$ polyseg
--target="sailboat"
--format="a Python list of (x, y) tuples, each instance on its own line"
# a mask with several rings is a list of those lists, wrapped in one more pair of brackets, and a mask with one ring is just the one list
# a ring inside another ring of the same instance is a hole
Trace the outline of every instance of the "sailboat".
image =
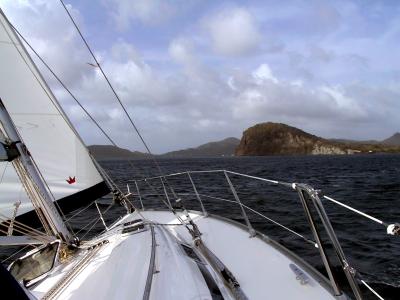
[[(386, 227), (389, 234), (399, 235), (399, 224), (389, 224), (324, 195), (306, 184), (289, 183), (223, 170), (189, 171), (133, 181), (137, 192), (122, 193), (111, 181), (99, 164), (94, 160), (30, 56), (16, 30), (0, 10), (0, 161), (13, 166), (12, 177), (1, 183), (2, 193), (0, 197), (1, 246), (34, 246), (32, 250), (22, 253), (0, 272), (1, 298), (16, 299), (246, 299), (364, 299), (359, 284), (364, 285), (379, 298), (378, 294), (362, 279), (346, 258), (322, 203), (323, 198)], [(309, 239), (246, 205), (237, 192), (231, 177), (239, 177), (290, 190), (297, 195), (311, 230), (313, 239)], [(112, 190), (115, 203), (124, 207), (125, 213), (111, 225), (106, 225), (101, 210), (98, 217), (104, 224), (104, 231), (90, 239), (79, 239), (69, 228), (64, 214), (85, 207)], [(302, 238), (318, 250), (327, 276), (323, 275), (300, 257), (266, 235), (254, 229), (249, 216), (250, 212)], [(243, 223), (208, 213), (204, 205), (204, 199), (211, 196), (200, 193), (193, 176), (218, 174), (224, 178), (231, 192), (232, 199), (216, 199), (236, 206), (241, 212)], [(159, 199), (165, 208), (146, 210), (139, 187), (140, 183), (150, 185), (150, 180), (157, 180), (163, 192)], [(321, 233), (323, 229), (347, 278), (349, 294), (344, 292), (335, 275)], [(195, 201), (199, 203), (200, 211), (188, 210), (170, 183), (172, 178), (186, 182)], [(128, 198), (133, 196), (142, 204), (135, 207)], [(323, 228), (316, 223), (318, 219)]]

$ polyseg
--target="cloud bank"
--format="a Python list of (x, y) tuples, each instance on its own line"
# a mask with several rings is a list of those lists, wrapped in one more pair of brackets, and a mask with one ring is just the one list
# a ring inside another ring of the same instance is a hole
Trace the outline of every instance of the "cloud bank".
[[(400, 50), (400, 25), (393, 10), (399, 11), (399, 7), (360, 7), (354, 2), (338, 2), (335, 7), (321, 2), (316, 5), (281, 5), (274, 7), (274, 3), (253, 1), (246, 6), (229, 6), (191, 1), (179, 8), (171, 2), (147, 1), (121, 1), (105, 0), (91, 11), (81, 2), (69, 1), (69, 8), (94, 48), (97, 56), (125, 105), (153, 150), (157, 153), (193, 146), (231, 136), (240, 137), (242, 131), (258, 122), (270, 121), (283, 122), (325, 137), (371, 139), (383, 139), (400, 129), (400, 110), (399, 61), (394, 53)], [(93, 62), (58, 3), (38, 0), (28, 2), (0, 0), (0, 5), (7, 15), (78, 97), (87, 109), (122, 147), (144, 151), (98, 70), (87, 64)], [(66, 111), (88, 145), (107, 143), (78, 107), (44, 70), (45, 75)], [(99, 33), (103, 31), (106, 39)]]

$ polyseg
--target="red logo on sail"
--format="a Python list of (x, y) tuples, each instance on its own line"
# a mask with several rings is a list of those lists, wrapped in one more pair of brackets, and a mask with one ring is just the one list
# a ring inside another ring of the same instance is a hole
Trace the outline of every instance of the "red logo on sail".
[(65, 180), (69, 183), (67, 184), (72, 184), (76, 182), (76, 180), (75, 175), (72, 179), (69, 175), (69, 179)]

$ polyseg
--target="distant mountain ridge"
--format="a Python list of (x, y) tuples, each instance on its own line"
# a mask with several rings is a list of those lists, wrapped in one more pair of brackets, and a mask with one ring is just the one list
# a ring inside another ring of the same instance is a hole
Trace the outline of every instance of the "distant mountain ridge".
[(394, 146), (400, 146), (400, 133), (398, 132), (396, 133), (387, 139), (384, 140), (383, 139), (382, 144)]
[[(159, 157), (199, 157), (222, 156), (230, 156), (234, 155), (236, 147), (239, 145), (240, 140), (234, 137), (230, 137), (223, 140), (219, 141), (212, 142), (201, 145), (195, 148), (191, 148), (175, 151), (164, 153), (166, 154), (156, 155)], [(136, 151), (132, 151), (110, 145), (92, 145), (87, 147), (89, 150), (96, 159), (103, 160), (108, 159), (147, 158), (151, 157), (148, 154)]]
[(233, 156), (235, 152), (236, 147), (239, 145), (240, 141), (239, 139), (232, 137), (219, 141), (206, 143), (195, 148), (190, 148), (182, 150), (174, 151), (163, 154), (162, 156), (169, 157), (193, 157), (216, 156)]
[(90, 145), (92, 146), (88, 146), (88, 148), (91, 154), (97, 159), (101, 160), (105, 159), (132, 158), (148, 158), (149, 156), (148, 154), (137, 151), (131, 151), (127, 149), (116, 147), (112, 145)]
[[(192, 148), (168, 152), (164, 154), (156, 155), (158, 157), (172, 158), (187, 157), (202, 157), (244, 155), (270, 155), (303, 154), (337, 154), (356, 153), (387, 152), (400, 153), (400, 133), (396, 133), (392, 136), (382, 141), (371, 140), (365, 141), (360, 141), (345, 139), (326, 139), (310, 134), (295, 127), (280, 123), (274, 123), (268, 122), (255, 125), (244, 131), (242, 139), (240, 140), (234, 137), (227, 138), (219, 141), (211, 142)], [(150, 157), (148, 154), (137, 151), (132, 151), (110, 145), (93, 145), (87, 147), (95, 158), (100, 160), (117, 159), (141, 159)]]
[(375, 140), (356, 140), (346, 139), (332, 138), (327, 140), (330, 140), (328, 141), (344, 144), (372, 144), (370, 145), (378, 144), (382, 143), (382, 142)]

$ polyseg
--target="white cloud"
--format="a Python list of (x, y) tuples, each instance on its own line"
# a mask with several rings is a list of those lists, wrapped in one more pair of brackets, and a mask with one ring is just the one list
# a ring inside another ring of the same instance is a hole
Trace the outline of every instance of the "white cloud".
[(170, 1), (158, 0), (104, 0), (104, 2), (111, 13), (114, 21), (120, 29), (128, 29), (132, 22), (136, 20), (146, 24), (157, 24), (162, 23), (170, 18), (174, 15), (175, 11), (174, 5)]
[(366, 113), (354, 99), (346, 95), (346, 91), (342, 88), (338, 86), (334, 87), (323, 86), (318, 89), (324, 93), (325, 93), (331, 97), (335, 102), (338, 108), (345, 110), (351, 113), (354, 118), (364, 117), (368, 117)]
[[(244, 77), (234, 77), (236, 86), (242, 86), (235, 95), (232, 107), (232, 117), (239, 123), (247, 123), (250, 119), (254, 123), (258, 122), (271, 121), (287, 122), (292, 125), (298, 126), (307, 128), (307, 124), (314, 124), (310, 126), (315, 132), (315, 123), (318, 123), (320, 128), (324, 127), (329, 128), (331, 132), (338, 132), (344, 136), (349, 133), (348, 124), (366, 123), (370, 121), (371, 116), (375, 115), (375, 111), (372, 107), (368, 108), (362, 105), (362, 99), (354, 94), (349, 93), (348, 87), (339, 87), (319, 86), (312, 88), (296, 81), (286, 81), (277, 79), (266, 64), (262, 64), (254, 71), (248, 75), (248, 80)], [(320, 131), (316, 132), (320, 134), (326, 134), (326, 131)]]
[(194, 58), (192, 54), (193, 50), (193, 46), (190, 40), (183, 38), (177, 38), (172, 41), (169, 46), (169, 53), (172, 58), (177, 62), (183, 64), (191, 64), (194, 62)]
[(261, 64), (256, 70), (252, 72), (252, 74), (255, 80), (258, 84), (262, 84), (264, 80), (269, 80), (276, 84), (277, 82), (278, 84), (278, 79), (273, 75), (269, 65), (264, 63), (265, 64)]
[[(77, 34), (75, 29), (68, 20), (67, 15), (58, 2), (39, 0), (33, 0), (31, 1), (4, 1), (2, 4), (2, 9), (13, 24), (33, 47), (62, 79), (68, 86), (73, 87), (85, 75), (92, 71), (86, 62), (93, 62), (86, 50), (82, 47), (82, 43)], [(66, 6), (82, 28), (86, 28), (82, 16), (79, 11), (69, 5)], [(43, 65), (37, 60), (35, 55), (31, 55), (40, 67)], [(51, 77), (49, 77), (52, 83), (56, 81)]]
[(250, 12), (243, 8), (235, 8), (231, 9), (227, 9), (205, 20), (206, 25), (205, 25), (208, 30), (211, 37), (214, 49), (219, 54), (231, 56), (237, 56), (244, 55), (255, 52), (260, 47), (261, 35), (257, 27), (255, 19), (250, 13)]

